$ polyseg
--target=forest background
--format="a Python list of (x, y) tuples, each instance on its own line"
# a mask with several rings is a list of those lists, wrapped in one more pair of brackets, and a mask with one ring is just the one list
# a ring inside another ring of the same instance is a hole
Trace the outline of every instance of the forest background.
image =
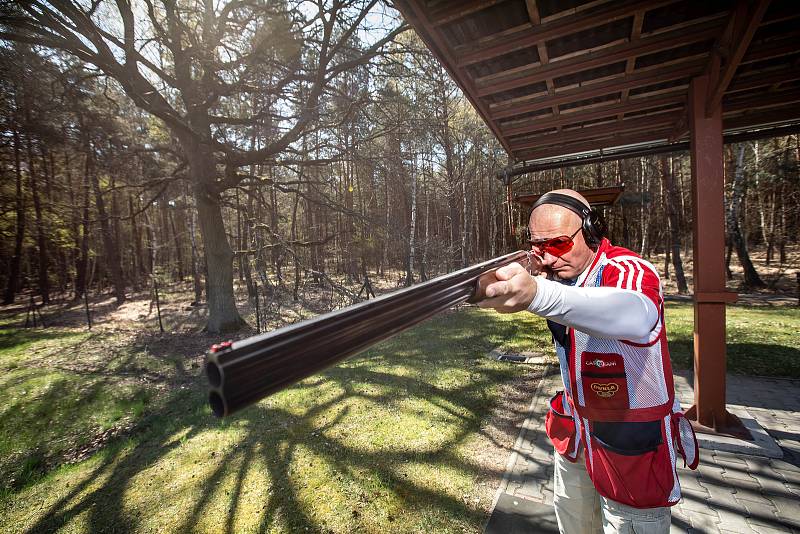
[[(0, 284), (5, 305), (32, 294), (41, 305), (112, 291), (118, 305), (130, 294), (159, 285), (192, 280), (193, 304), (206, 307), (208, 332), (234, 331), (244, 324), (236, 303), (242, 293), (262, 310), (277, 309), (286, 289), (296, 302), (308, 287), (331, 289), (330, 308), (368, 296), (365, 277), (395, 275), (394, 285), (406, 285), (509, 251), (523, 240), (525, 208), (507, 204), (505, 186), (496, 179), (507, 163), (506, 155), (448, 75), (391, 7), (373, 2), (338, 1), (331, 4), (273, 2), (260, 7), (237, 1), (216, 9), (190, 4), (93, 5), (91, 13), (35, 3), (23, 8), (4, 6), (1, 55), (0, 224)], [(516, 180), (515, 191), (543, 192), (556, 187), (588, 188), (624, 184), (625, 191), (617, 205), (606, 210), (612, 241), (648, 257), (663, 253), (667, 278), (671, 263), (681, 292), (687, 292), (680, 256), (691, 247), (690, 167), (687, 154), (676, 153), (534, 173)], [(748, 257), (751, 247), (764, 249), (767, 261), (784, 265), (798, 232), (798, 135), (726, 146), (727, 236), (744, 270), (743, 286), (754, 289), (766, 286)], [(509, 220), (517, 221), (518, 236), (511, 237)]]

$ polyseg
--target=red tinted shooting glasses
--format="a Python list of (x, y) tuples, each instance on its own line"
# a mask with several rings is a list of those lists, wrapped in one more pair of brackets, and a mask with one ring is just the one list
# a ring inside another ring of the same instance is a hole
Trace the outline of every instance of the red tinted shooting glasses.
[(552, 238), (540, 240), (532, 240), (529, 242), (534, 253), (541, 257), (546, 253), (558, 257), (562, 256), (571, 250), (574, 244), (573, 239), (582, 228), (578, 228), (571, 236), (564, 235)]

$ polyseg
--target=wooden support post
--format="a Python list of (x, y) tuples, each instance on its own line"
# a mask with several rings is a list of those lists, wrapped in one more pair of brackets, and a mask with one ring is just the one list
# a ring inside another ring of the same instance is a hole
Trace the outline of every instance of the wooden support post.
[(726, 304), (735, 300), (735, 294), (726, 292), (725, 266), (724, 262), (725, 248), (723, 170), (723, 144), (721, 106), (717, 108), (710, 117), (706, 115), (706, 105), (709, 88), (709, 77), (705, 75), (692, 79), (689, 91), (689, 114), (691, 151), (693, 215), (694, 283), (694, 383), (695, 405), (686, 413), (701, 431), (725, 434), (752, 439), (740, 420), (726, 411), (726, 326), (725, 322)]

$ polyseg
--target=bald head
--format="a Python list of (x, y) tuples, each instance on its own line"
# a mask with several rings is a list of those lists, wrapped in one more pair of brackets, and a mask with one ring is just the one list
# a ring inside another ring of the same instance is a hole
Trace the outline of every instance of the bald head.
[[(579, 215), (570, 209), (556, 204), (542, 204), (534, 209), (531, 215), (529, 223), (531, 228), (533, 240), (538, 238), (534, 233), (535, 230), (555, 225), (560, 226), (581, 226), (583, 219)], [(590, 206), (589, 202), (579, 193), (572, 189), (558, 189), (549, 192), (568, 196), (574, 198), (589, 208)]]
[[(564, 279), (574, 279), (589, 267), (594, 256), (594, 251), (587, 244), (581, 231), (583, 224), (583, 217), (574, 211), (561, 205), (545, 203), (538, 206), (532, 211), (529, 223), (531, 240), (540, 242), (562, 236), (571, 237), (574, 244), (569, 251), (556, 256), (548, 252), (543, 252), (541, 257), (545, 268), (558, 277)], [(572, 197), (585, 206), (590, 207), (588, 201), (579, 193), (571, 189), (559, 189), (550, 192)]]

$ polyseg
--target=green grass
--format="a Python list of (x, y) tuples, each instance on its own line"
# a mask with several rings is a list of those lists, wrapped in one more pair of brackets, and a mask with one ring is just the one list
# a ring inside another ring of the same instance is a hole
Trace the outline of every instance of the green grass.
[[(202, 385), (174, 391), (153, 403), (130, 438), (116, 440), (82, 463), (57, 468), (0, 499), (0, 530), (91, 532), (108, 530), (238, 532), (446, 532), (479, 531), (486, 518), (487, 497), (495, 488), (481, 489), (476, 482), (487, 476), (484, 466), (473, 457), (476, 445), (482, 438), (481, 427), (499, 402), (500, 387), (531, 369), (486, 359), (485, 354), (499, 344), (518, 348), (548, 347), (548, 336), (542, 321), (531, 316), (520, 319), (472, 309), (462, 312), (443, 315), (329, 371), (309, 379), (224, 421), (210, 417)], [(85, 399), (75, 391), (60, 393), (77, 404)], [(100, 409), (108, 417), (121, 413), (118, 406)], [(88, 411), (72, 418), (88, 417)]]
[[(727, 368), (730, 373), (753, 376), (800, 378), (800, 307), (776, 307), (729, 305), (726, 310), (727, 342)], [(668, 302), (666, 307), (667, 333), (673, 365), (677, 369), (686, 369), (692, 367), (693, 351), (693, 330), (694, 312), (691, 304)]]
[[(96, 347), (104, 341), (78, 331), (0, 329), (1, 386), (13, 400), (0, 415), (0, 457), (4, 463), (11, 450), (15, 462), (1, 464), (18, 481), (0, 494), (0, 531), (100, 532), (104, 531), (291, 532), (479, 532), (485, 519), (487, 491), (478, 486), (488, 473), (475, 454), (490, 440), (483, 429), (492, 411), (504, 405), (500, 387), (531, 369), (490, 360), (483, 355), (495, 346), (552, 353), (545, 321), (528, 314), (506, 316), (472, 308), (438, 317), (324, 373), (311, 378), (225, 420), (214, 419), (206, 405), (204, 381), (197, 370), (191, 371), (192, 382), (157, 390), (130, 379), (132, 374), (164, 372), (165, 362), (145, 347), (133, 346), (98, 356)], [(799, 341), (800, 315), (797, 309), (732, 307), (729, 312), (729, 368), (735, 373), (800, 377)], [(667, 326), (675, 368), (687, 367), (692, 350), (692, 305), (668, 303)], [(54, 458), (88, 437), (121, 421), (136, 422), (134, 431), (112, 440), (86, 461), (53, 468)], [(52, 348), (93, 346), (94, 350), (65, 352), (93, 358), (86, 369)]]
[(31, 483), (62, 461), (67, 453), (89, 446), (90, 439), (128, 419), (132, 420), (142, 415), (151, 393), (132, 377), (121, 378), (115, 372), (121, 364), (119, 355), (97, 353), (98, 337), (87, 332), (53, 327), (46, 329), (0, 329), (0, 388), (3, 392), (4, 402), (0, 404), (0, 494), (9, 494)]

